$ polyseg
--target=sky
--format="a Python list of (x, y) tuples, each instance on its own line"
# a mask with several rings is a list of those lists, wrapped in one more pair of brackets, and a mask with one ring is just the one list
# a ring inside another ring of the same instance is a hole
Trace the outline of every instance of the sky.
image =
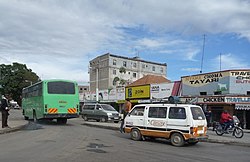
[(122, 56), (131, 57), (139, 56), (143, 60), (167, 64), (167, 72), (166, 77), (173, 81), (180, 80), (182, 76), (192, 75), (222, 70), (243, 69), (250, 69), (250, 0), (163, 0), (42, 0), (0, 0), (0, 64), (11, 64), (14, 62), (25, 64), (42, 79), (67, 79), (74, 80), (83, 85), (87, 85), (89, 80), (88, 67), (89, 61), (102, 54), (109, 53)]

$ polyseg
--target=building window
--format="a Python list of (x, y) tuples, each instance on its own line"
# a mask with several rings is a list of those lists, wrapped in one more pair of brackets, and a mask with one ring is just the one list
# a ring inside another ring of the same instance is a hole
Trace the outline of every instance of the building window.
[(135, 69), (136, 67), (136, 63), (134, 61), (133, 66)]
[(80, 91), (84, 90), (82, 89), (84, 88), (80, 88)]
[(142, 68), (145, 68), (145, 64), (142, 64)]
[(136, 73), (133, 73), (133, 77), (136, 78)]
[(126, 67), (127, 67), (127, 62), (125, 61), (123, 61), (123, 66)]
[(155, 71), (155, 66), (152, 66), (152, 71)]
[(221, 95), (223, 93), (220, 91), (216, 91), (215, 90), (214, 95)]
[(87, 91), (87, 88), (84, 88), (84, 91)]
[(161, 67), (160, 70), (161, 73), (163, 73), (163, 67)]
[(247, 91), (247, 95), (250, 95), (250, 91)]
[(116, 65), (116, 59), (113, 59), (113, 65)]
[(113, 70), (113, 75), (116, 75), (116, 70)]
[(207, 92), (200, 92), (200, 95), (207, 95)]

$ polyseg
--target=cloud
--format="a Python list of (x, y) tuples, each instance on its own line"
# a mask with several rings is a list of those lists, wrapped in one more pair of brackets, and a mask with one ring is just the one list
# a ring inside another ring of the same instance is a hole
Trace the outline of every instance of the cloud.
[(198, 68), (183, 68), (180, 70), (184, 71), (191, 72), (199, 72), (201, 70)]
[[(201, 47), (197, 40), (192, 40), (191, 36), (196, 36), (205, 33), (234, 33), (241, 38), (246, 38), (250, 41), (250, 5), (249, 1), (235, 0), (213, 0), (202, 2), (195, 0), (190, 0), (187, 4), (180, 0), (158, 0), (157, 3), (153, 0), (104, 0), (100, 1), (92, 0), (76, 0), (72, 1), (64, 0), (45, 1), (35, 0), (13, 0), (11, 1), (0, 1), (0, 63), (6, 63), (17, 62), (24, 63), (44, 79), (57, 77), (64, 78), (70, 78), (78, 80), (82, 82), (88, 82), (87, 67), (89, 60), (101, 54), (114, 51), (119, 54), (127, 54), (131, 48), (136, 48), (161, 55), (166, 54), (176, 60), (185, 60), (193, 62), (198, 60), (197, 57), (200, 52)], [(224, 62), (224, 64), (230, 65), (230, 62)], [(128, 33), (128, 30), (135, 31)]]
[[(249, 66), (250, 66), (248, 62), (241, 58), (237, 56), (230, 53), (226, 54), (222, 54), (221, 56), (217, 56), (216, 58), (212, 60), (213, 69), (215, 69), (215, 67), (220, 67), (221, 65), (222, 70), (234, 69), (249, 68)], [(219, 70), (218, 68), (215, 70)]]

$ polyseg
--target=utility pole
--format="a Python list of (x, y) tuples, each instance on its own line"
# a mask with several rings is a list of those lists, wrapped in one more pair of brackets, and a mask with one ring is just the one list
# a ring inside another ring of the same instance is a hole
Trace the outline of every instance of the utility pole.
[(204, 56), (205, 42), (205, 37), (206, 35), (204, 33), (203, 38), (204, 38), (203, 41), (203, 48), (201, 62), (201, 68), (200, 73), (202, 73), (203, 65)]

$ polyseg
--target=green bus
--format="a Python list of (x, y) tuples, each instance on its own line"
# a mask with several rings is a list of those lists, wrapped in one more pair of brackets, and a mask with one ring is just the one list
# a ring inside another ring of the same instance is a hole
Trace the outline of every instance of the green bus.
[(30, 119), (36, 121), (40, 119), (46, 119), (51, 120), (56, 119), (59, 124), (67, 124), (67, 119), (71, 118), (75, 118), (79, 117), (79, 100), (78, 85), (76, 82), (67, 80), (44, 80), (27, 87), (23, 89), (22, 94), (22, 105), (24, 118), (28, 120)]

